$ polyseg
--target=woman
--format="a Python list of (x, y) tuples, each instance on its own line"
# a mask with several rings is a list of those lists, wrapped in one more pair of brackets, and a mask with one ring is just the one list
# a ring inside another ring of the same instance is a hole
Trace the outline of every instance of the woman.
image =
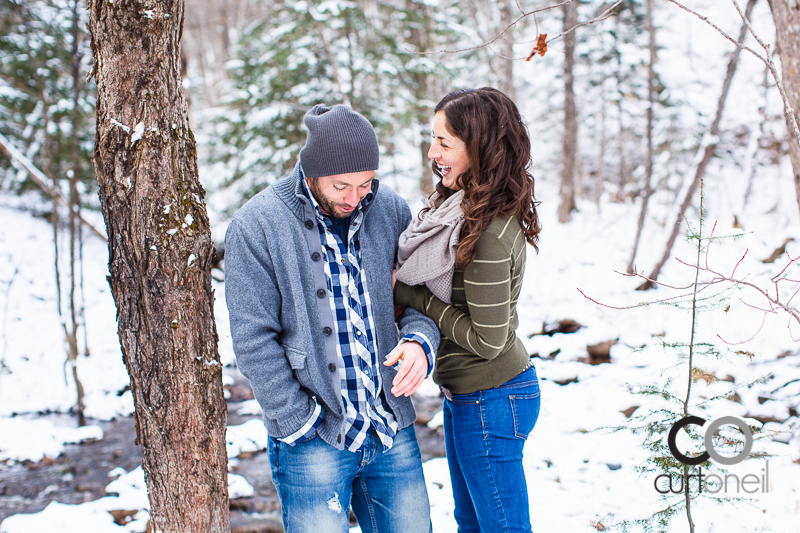
[(518, 325), (517, 306), (526, 260), (526, 242), (536, 247), (539, 225), (530, 166), (530, 138), (516, 106), (505, 94), (491, 88), (450, 92), (435, 108), (433, 140), (429, 153), (434, 173), (441, 179), (426, 206), (401, 237), (394, 303), (410, 306), (435, 320), (442, 334), (433, 377), (445, 393), (444, 410), (445, 443), (455, 502), (455, 517), (461, 533), (531, 532), (528, 493), (522, 462), (523, 446), (537, 419), (540, 405), (537, 374), (515, 331)]

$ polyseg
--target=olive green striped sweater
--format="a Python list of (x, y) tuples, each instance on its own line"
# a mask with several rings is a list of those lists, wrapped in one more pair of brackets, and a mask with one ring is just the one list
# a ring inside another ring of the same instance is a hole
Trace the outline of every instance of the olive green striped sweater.
[(437, 355), (433, 377), (435, 382), (451, 390), (452, 394), (466, 394), (499, 386), (519, 374), (529, 362), (529, 357), (515, 331), (519, 323), (516, 308), (522, 284), (526, 260), (526, 241), (517, 217), (497, 216), (477, 240), (475, 259), (465, 270), (456, 269), (453, 277), (452, 304), (448, 304), (437, 298), (423, 285), (409, 286), (397, 281), (395, 288), (395, 303), (409, 306), (425, 314), (436, 322), (441, 332), (442, 338)]

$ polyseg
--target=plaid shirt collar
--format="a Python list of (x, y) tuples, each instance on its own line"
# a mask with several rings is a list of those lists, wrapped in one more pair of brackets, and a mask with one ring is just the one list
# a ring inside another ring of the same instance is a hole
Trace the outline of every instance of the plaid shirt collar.
[(322, 213), (318, 203), (308, 188), (301, 170), (302, 192), (311, 202), (317, 218), (321, 242), (326, 252), (325, 272), (331, 296), (329, 302), (335, 319), (335, 333), (338, 339), (337, 352), (339, 364), (340, 389), (345, 412), (345, 448), (354, 452), (359, 450), (367, 443), (370, 429), (374, 429), (385, 449), (390, 449), (399, 427), (391, 409), (381, 395), (383, 387), (376, 350), (373, 321), (364, 273), (360, 265), (360, 244), (357, 233), (364, 218), (366, 210), (374, 198), (375, 185), (359, 204), (356, 212), (351, 215), (346, 243), (341, 241), (333, 230), (331, 218)]
[[(320, 207), (316, 199), (309, 189), (305, 177), (302, 167), (299, 163), (298, 168), (300, 176), (300, 185), (298, 195), (306, 198), (310, 200), (316, 216), (319, 221), (325, 223), (326, 226), (330, 225), (330, 217), (322, 212)], [(352, 217), (356, 217), (361, 214), (365, 214), (374, 199), (378, 189), (379, 183), (377, 179), (373, 179), (371, 185), (371, 190), (362, 200), (358, 205), (356, 211), (351, 215), (351, 219), (356, 220)]]

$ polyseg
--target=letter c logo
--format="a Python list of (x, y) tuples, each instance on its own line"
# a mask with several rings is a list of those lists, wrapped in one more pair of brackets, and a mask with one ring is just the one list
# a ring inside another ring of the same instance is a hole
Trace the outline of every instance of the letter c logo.
[(695, 466), (709, 460), (710, 456), (708, 450), (695, 457), (689, 457), (681, 453), (678, 449), (676, 443), (677, 434), (680, 429), (691, 424), (697, 425), (702, 427), (705, 423), (705, 420), (696, 416), (688, 416), (681, 419), (673, 425), (668, 436), (668, 443), (670, 451), (675, 458), (687, 465)]

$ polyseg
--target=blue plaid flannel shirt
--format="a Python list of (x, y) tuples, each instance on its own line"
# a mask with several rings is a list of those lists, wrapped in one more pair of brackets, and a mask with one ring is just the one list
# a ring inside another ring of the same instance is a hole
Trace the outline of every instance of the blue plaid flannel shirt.
[[(326, 255), (325, 272), (331, 310), (335, 317), (335, 333), (338, 340), (337, 349), (338, 365), (345, 420), (345, 448), (354, 452), (362, 447), (369, 433), (370, 428), (374, 428), (385, 449), (390, 449), (399, 427), (394, 416), (381, 394), (383, 387), (376, 350), (370, 298), (366, 285), (366, 277), (360, 266), (360, 245), (358, 230), (364, 218), (363, 208), (373, 199), (373, 192), (367, 194), (352, 217), (348, 232), (348, 242), (344, 243), (333, 229), (331, 220), (320, 212), (318, 203), (306, 186), (301, 170), (301, 177), (304, 193), (310, 200), (315, 210), (322, 246)], [(298, 431), (281, 440), (291, 445), (312, 438), (324, 417), (321, 406), (317, 404), (311, 417)], [(428, 340), (422, 333), (405, 335), (401, 342), (418, 341), (427, 354), (429, 374), (432, 368), (432, 350)]]

